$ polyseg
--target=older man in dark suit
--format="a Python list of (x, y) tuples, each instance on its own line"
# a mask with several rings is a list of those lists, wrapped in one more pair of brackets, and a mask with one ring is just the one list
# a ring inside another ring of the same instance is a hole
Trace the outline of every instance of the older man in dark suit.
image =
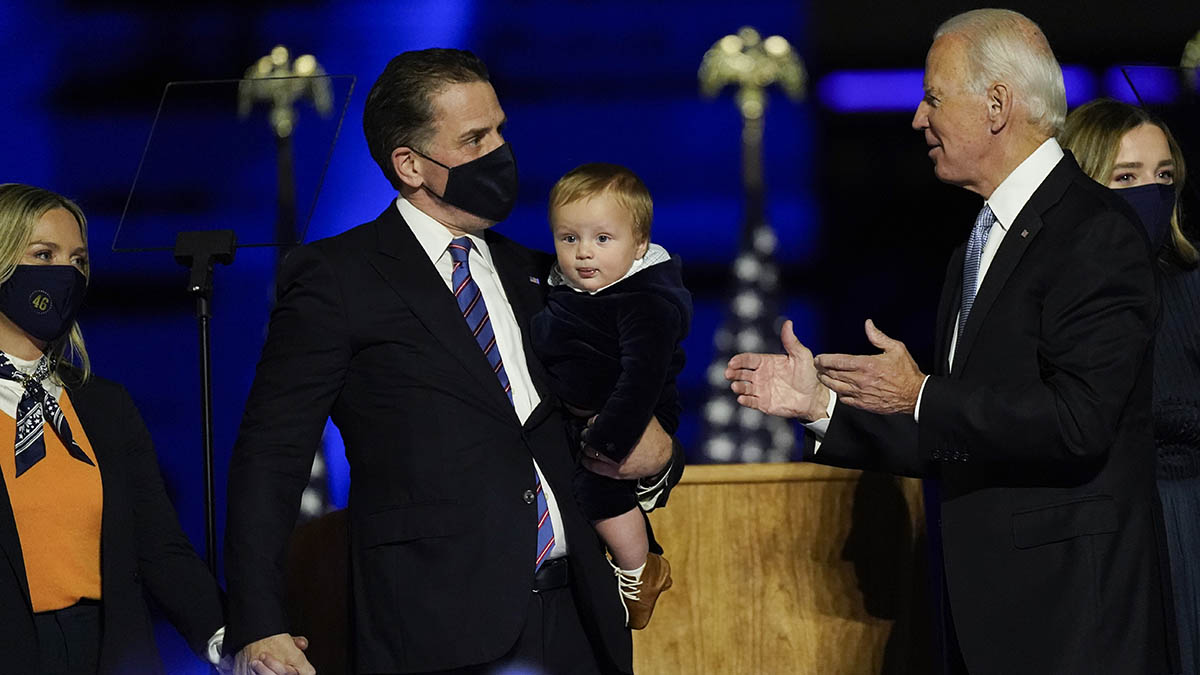
[[(349, 508), (353, 670), (360, 673), (487, 672), (509, 666), (549, 673), (631, 672), (631, 642), (615, 580), (593, 531), (570, 493), (574, 467), (557, 401), (549, 394), (546, 376), (529, 349), (528, 321), (543, 305), (550, 256), (523, 247), (488, 229), (509, 214), (518, 189), (515, 162), (502, 133), (505, 118), (482, 62), (465, 51), (435, 49), (402, 54), (390, 62), (368, 95), (363, 126), (372, 155), (400, 196), (374, 221), (292, 251), (281, 270), (276, 306), (230, 468), (227, 568), (230, 596), (229, 637), (241, 672), (311, 668), (287, 634), (281, 569), (287, 542), (325, 418), (331, 415), (345, 439), (352, 475)], [(637, 449), (620, 465), (588, 459), (593, 470), (627, 478), (647, 477), (671, 465), (672, 442), (653, 420)]]
[(952, 18), (939, 28), (926, 60), (925, 91), (912, 125), (924, 134), (938, 179), (979, 193), (985, 200), (968, 240), (951, 258), (939, 308), (933, 375), (923, 374), (903, 346), (867, 322), (866, 333), (881, 355), (811, 355), (784, 325), (785, 355), (741, 354), (731, 360), (727, 374), (743, 405), (805, 421), (814, 439), (807, 452), (814, 462), (941, 479), (947, 668), (950, 672), (1077, 674), (1166, 673), (1167, 640), (1156, 522), (1150, 407), (1152, 338), (1158, 311), (1155, 276), (1145, 235), (1119, 198), (1089, 179), (1053, 139), (1066, 114), (1061, 71), (1043, 34), (1027, 17), (1005, 10), (976, 10)]

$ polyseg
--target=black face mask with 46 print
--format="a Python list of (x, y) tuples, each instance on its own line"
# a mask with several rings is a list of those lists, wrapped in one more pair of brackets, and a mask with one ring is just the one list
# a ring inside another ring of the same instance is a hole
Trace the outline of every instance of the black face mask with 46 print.
[(57, 339), (70, 329), (84, 298), (87, 286), (87, 277), (77, 268), (70, 265), (35, 265), (24, 264), (16, 266), (11, 277), (0, 285), (0, 312), (29, 335), (46, 342)]

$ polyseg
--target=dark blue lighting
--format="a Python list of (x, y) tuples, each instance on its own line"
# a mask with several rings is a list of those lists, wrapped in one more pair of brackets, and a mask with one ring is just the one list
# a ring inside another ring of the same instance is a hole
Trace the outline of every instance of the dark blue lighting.
[(1174, 102), (1179, 96), (1180, 92), (1177, 69), (1148, 66), (1114, 66), (1106, 71), (1104, 78), (1105, 90), (1109, 96), (1128, 103), (1160, 104)]
[(901, 70), (835, 71), (822, 78), (817, 86), (817, 98), (824, 106), (832, 110), (845, 113), (914, 111), (923, 96), (923, 71), (918, 69)]
[[(837, 112), (848, 113), (893, 112), (912, 112), (923, 95), (923, 70), (894, 70), (834, 71), (822, 78), (817, 86), (817, 96), (822, 105)], [(1097, 90), (1096, 77), (1092, 71), (1083, 66), (1066, 65), (1062, 67), (1068, 105), (1074, 106), (1094, 98)]]
[(1073, 65), (1063, 65), (1062, 70), (1066, 97), (1068, 106), (1073, 107), (1091, 100), (1097, 96), (1097, 78), (1091, 70), (1083, 66)]

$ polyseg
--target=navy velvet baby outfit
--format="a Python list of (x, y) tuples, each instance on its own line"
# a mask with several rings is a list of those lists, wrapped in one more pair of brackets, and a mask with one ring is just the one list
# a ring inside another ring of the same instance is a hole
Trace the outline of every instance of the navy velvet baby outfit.
[[(596, 421), (587, 429), (586, 418), (575, 418), (573, 427), (573, 447), (578, 451), (582, 442), (616, 461), (622, 461), (635, 446), (653, 415), (670, 435), (678, 428), (680, 409), (675, 379), (686, 360), (680, 342), (687, 333), (692, 313), (691, 296), (683, 285), (679, 258), (675, 257), (649, 266), (594, 294), (575, 291), (564, 283), (551, 288), (545, 308), (532, 318), (532, 347), (551, 376), (552, 385), (559, 398), (574, 408), (596, 412)], [(588, 517), (593, 520), (615, 517), (637, 506), (633, 481), (620, 481), (600, 476), (580, 467), (576, 471), (576, 496)]]

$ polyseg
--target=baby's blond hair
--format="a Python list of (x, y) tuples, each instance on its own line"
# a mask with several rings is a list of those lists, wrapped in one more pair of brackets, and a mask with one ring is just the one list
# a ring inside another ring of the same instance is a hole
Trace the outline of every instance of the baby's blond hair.
[(631, 170), (622, 166), (606, 163), (588, 163), (575, 168), (558, 180), (551, 190), (549, 198), (549, 215), (552, 223), (555, 210), (568, 204), (606, 194), (611, 195), (632, 217), (634, 234), (639, 242), (649, 242), (653, 213), (653, 203), (649, 192), (642, 180)]

